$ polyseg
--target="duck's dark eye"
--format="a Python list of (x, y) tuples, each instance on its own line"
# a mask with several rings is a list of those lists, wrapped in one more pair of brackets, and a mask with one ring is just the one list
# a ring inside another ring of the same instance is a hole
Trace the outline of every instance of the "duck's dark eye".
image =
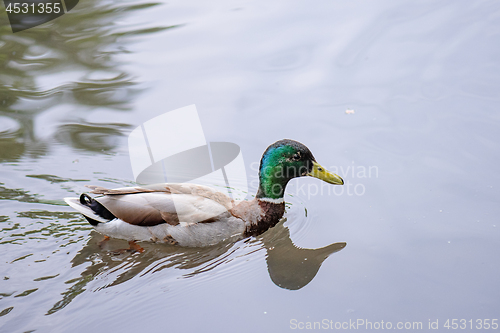
[(301, 156), (300, 157), (300, 152), (299, 152), (295, 154), (294, 154), (291, 159), (294, 161), (296, 161), (300, 160)]

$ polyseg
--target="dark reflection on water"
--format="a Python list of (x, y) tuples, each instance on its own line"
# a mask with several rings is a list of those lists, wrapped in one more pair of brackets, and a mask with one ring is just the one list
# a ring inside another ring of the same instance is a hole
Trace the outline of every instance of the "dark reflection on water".
[[(66, 122), (53, 128), (51, 133), (42, 140), (37, 135), (35, 128), (53, 124), (54, 122), (38, 124), (37, 116), (44, 113), (55, 106), (64, 105), (70, 110), (74, 109), (74, 105), (78, 105), (79, 110), (98, 106), (120, 111), (128, 111), (135, 96), (140, 90), (131, 75), (119, 67), (114, 55), (128, 52), (124, 46), (124, 37), (152, 33), (175, 27), (176, 26), (162, 26), (144, 29), (130, 29), (125, 31), (114, 22), (127, 13), (160, 5), (157, 3), (131, 4), (113, 3), (92, 0), (82, 2), (70, 13), (48, 23), (13, 35), (8, 24), (8, 20), (3, 20), (0, 30), (0, 162), (19, 160), (24, 154), (35, 158), (45, 156), (50, 148), (50, 141), (55, 135), (58, 142), (94, 152), (106, 152), (116, 146), (115, 139), (128, 124), (116, 124), (68, 123), (68, 113), (59, 121)], [(48, 86), (42, 82), (56, 82), (57, 86)], [(3, 5), (0, 9), (0, 15), (7, 16)], [(56, 78), (44, 79), (55, 74)]]
[(112, 150), (117, 145), (116, 141), (117, 137), (122, 136), (122, 130), (128, 128), (128, 126), (123, 124), (108, 124), (100, 126), (86, 123), (88, 124), (67, 124), (59, 126), (59, 130), (55, 136), (58, 142), (70, 145), (74, 148), (95, 152), (104, 152)]
[(323, 261), (332, 254), (341, 250), (346, 246), (345, 242), (334, 243), (324, 247), (316, 249), (306, 249), (295, 246), (290, 238), (289, 228), (284, 227), (282, 223), (260, 237), (262, 242), (267, 251), (267, 264), (270, 277), (275, 284), (280, 287), (291, 290), (296, 290), (300, 289), (309, 283), (316, 275)]
[(34, 174), (32, 175), (26, 175), (26, 177), (41, 179), (43, 179), (51, 183), (51, 184), (56, 183), (74, 182), (78, 182), (89, 181), (85, 179), (74, 179), (59, 177), (54, 175), (44, 174)]
[(99, 276), (120, 272), (113, 281), (98, 288), (99, 290), (118, 285), (128, 281), (136, 276), (140, 277), (167, 269), (188, 270), (181, 276), (188, 278), (210, 271), (221, 265), (231, 262), (238, 254), (240, 247), (249, 247), (243, 257), (264, 249), (267, 253), (267, 263), (269, 274), (273, 282), (278, 286), (285, 289), (296, 290), (305, 286), (314, 278), (324, 260), (334, 253), (339, 251), (345, 247), (346, 243), (336, 243), (317, 249), (303, 249), (295, 246), (291, 240), (288, 228), (284, 226), (285, 219), (265, 233), (255, 238), (236, 243), (229, 242), (206, 248), (183, 248), (169, 245), (142, 243), (145, 252), (141, 254), (115, 255), (110, 250), (125, 245), (124, 241), (114, 240), (108, 241), (102, 250), (98, 245), (102, 236), (94, 232), (93, 236), (71, 261), (73, 267), (89, 264), (82, 273), (80, 277), (64, 282), (71, 285), (66, 291), (62, 293), (63, 297), (46, 314), (52, 314), (62, 309), (86, 289), (87, 284)]
[(14, 200), (20, 202), (33, 202), (31, 203), (39, 202), (39, 199), (37, 194), (31, 194), (28, 192), (22, 189), (12, 189), (2, 186), (5, 184), (1, 183), (0, 184), (0, 198), (3, 200)]
[[(46, 240), (53, 241), (53, 238), (61, 238), (62, 241), (75, 237), (82, 238), (76, 234), (82, 231), (87, 231), (91, 228), (79, 219), (75, 219), (76, 214), (72, 213), (36, 210), (30, 211), (18, 212), (16, 218), (26, 218), (35, 221), (30, 225), (23, 225), (19, 223), (15, 223), (8, 226), (3, 224), (1, 229), (2, 235), (0, 238), (0, 244), (15, 244), (20, 245), (27, 244), (32, 240)], [(34, 254), (31, 254), (19, 257), (10, 262), (11, 264), (17, 261), (24, 259)], [(64, 247), (77, 241), (72, 239), (71, 241), (59, 246)], [(0, 216), (0, 222), (8, 222), (8, 218), (4, 220)], [(60, 223), (61, 219), (69, 222), (62, 224)]]

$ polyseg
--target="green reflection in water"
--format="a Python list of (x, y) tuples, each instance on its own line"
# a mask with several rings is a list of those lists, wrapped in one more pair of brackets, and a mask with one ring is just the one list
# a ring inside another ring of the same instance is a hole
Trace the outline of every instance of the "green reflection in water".
[(75, 148), (101, 153), (112, 150), (116, 145), (116, 139), (118, 136), (122, 136), (122, 129), (128, 128), (128, 125), (107, 124), (103, 126), (88, 124), (65, 124), (60, 126), (58, 131), (55, 137), (59, 142), (68, 144)]
[(24, 297), (29, 295), (33, 293), (38, 290), (38, 288), (34, 288), (34, 289), (27, 290), (19, 294), (14, 296), (15, 298), (20, 297)]
[(57, 277), (61, 274), (55, 274), (57, 275), (46, 276), (38, 278), (33, 279), (33, 281), (42, 281), (52, 279)]
[[(49, 240), (53, 241), (59, 238), (61, 242), (58, 246), (59, 249), (53, 249), (52, 253), (56, 253), (62, 248), (81, 240), (84, 236), (79, 234), (79, 232), (87, 232), (93, 228), (71, 212), (61, 212), (39, 211), (34, 210), (17, 213), (16, 219), (20, 219), (25, 218), (31, 221), (30, 223), (12, 223), (7, 226), (3, 226), (1, 230), (0, 245), (5, 244), (15, 244), (20, 245), (28, 243), (33, 240)], [(10, 263), (25, 259), (33, 254), (29, 254), (15, 259)]]
[(90, 181), (86, 179), (78, 179), (64, 178), (53, 175), (45, 174), (40, 174), (38, 175), (26, 175), (26, 177), (41, 179), (47, 180), (48, 181), (52, 184), (57, 183), (73, 182), (77, 182)]
[(36, 203), (40, 202), (40, 196), (36, 194), (30, 194), (29, 192), (22, 189), (11, 189), (3, 186), (1, 186), (5, 184), (1, 183), (0, 184), (0, 199), (3, 200), (14, 200), (20, 202), (27, 202)]
[[(92, 275), (86, 275), (76, 281), (76, 283), (70, 287), (67, 291), (63, 293), (63, 299), (57, 302), (52, 308), (47, 311), (46, 315), (52, 314), (62, 309), (66, 306), (77, 296), (86, 290), (85, 287), (88, 282), (92, 281), (93, 277)], [(68, 284), (73, 282), (73, 280), (67, 282)]]
[(9, 307), (1, 311), (0, 312), (0, 317), (6, 315), (12, 311), (14, 307), (10, 306), (12, 307)]
[[(94, 152), (105, 152), (115, 146), (115, 138), (128, 126), (115, 124), (67, 123), (54, 127), (46, 140), (37, 139), (34, 129), (37, 116), (56, 106), (67, 105), (67, 116), (77, 105), (79, 109), (99, 107), (121, 111), (131, 110), (131, 103), (139, 90), (132, 76), (121, 69), (115, 55), (128, 52), (125, 48), (126, 37), (149, 34), (176, 27), (168, 26), (128, 29), (115, 23), (122, 17), (135, 11), (160, 5), (160, 3), (150, 3), (138, 4), (118, 2), (112, 3), (94, 0), (80, 2), (71, 12), (43, 25), (14, 34), (11, 30), (7, 19), (0, 22), (0, 161), (15, 161), (26, 155), (37, 158), (46, 155), (52, 145), (51, 140), (55, 135), (58, 142)], [(0, 16), (6, 17), (5, 7), (0, 6)], [(3, 119), (11, 119), (9, 123)], [(46, 82), (50, 82), (49, 88)]]
[(18, 261), (25, 259), (33, 255), (34, 254), (27, 254), (29, 255), (25, 255), (21, 257), (17, 258), (10, 262), (11, 264)]
[[(5, 187), (3, 183), (0, 183), (0, 200), (10, 200), (19, 202), (36, 203), (42, 203), (51, 205), (62, 206), (66, 206), (63, 200), (55, 200), (43, 199), (43, 194), (32, 194), (28, 191), (21, 189), (13, 189)], [(53, 214), (53, 212), (48, 211), (47, 214)], [(65, 213), (69, 217), (71, 213)], [(70, 182), (75, 181), (73, 180), (69, 180)], [(0, 218), (0, 222), (2, 222), (1, 217)]]

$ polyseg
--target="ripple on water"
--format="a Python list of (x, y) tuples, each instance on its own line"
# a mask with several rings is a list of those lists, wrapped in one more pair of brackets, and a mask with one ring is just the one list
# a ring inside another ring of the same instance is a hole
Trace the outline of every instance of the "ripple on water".
[(10, 137), (14, 137), (17, 132), (21, 129), (21, 126), (16, 120), (9, 117), (4, 116), (0, 116), (0, 138)]
[(298, 195), (286, 194), (285, 198), (286, 204), (286, 225), (289, 229), (295, 240), (297, 241), (305, 237), (308, 233), (311, 226), (311, 222), (312, 216), (308, 215), (307, 209), (302, 198)]
[(274, 52), (265, 57), (258, 62), (259, 69), (265, 71), (291, 71), (304, 66), (308, 63), (311, 57), (311, 50), (310, 46), (297, 46), (295, 47), (291, 47)]

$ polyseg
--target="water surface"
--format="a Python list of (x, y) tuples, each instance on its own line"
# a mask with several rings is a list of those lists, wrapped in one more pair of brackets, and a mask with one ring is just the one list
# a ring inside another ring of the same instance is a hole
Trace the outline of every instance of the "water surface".
[[(441, 332), (447, 319), (473, 320), (476, 331), (476, 319), (498, 319), (500, 291), (497, 281), (499, 270), (499, 163), (500, 5), (495, 1), (478, 1), (465, 4), (451, 1), (395, 2), (340, 1), (204, 2), (191, 0), (163, 2), (83, 0), (68, 14), (34, 29), (12, 34), (3, 8), (0, 14), (0, 244), (0, 331), (11, 332), (197, 331), (284, 332), (294, 328), (291, 323), (368, 321), (397, 323), (422, 322), (422, 331), (429, 331), (428, 323), (438, 321)], [(85, 183), (114, 188), (134, 184), (127, 149), (127, 137), (131, 130), (155, 116), (196, 103), (207, 141), (235, 142), (242, 148), (251, 192), (255, 191), (257, 162), (267, 145), (281, 138), (291, 138), (306, 143), (320, 163), (342, 175), (347, 185), (333, 188), (314, 179), (294, 179), (288, 187), (286, 221), (261, 236), (205, 249), (183, 249), (144, 243), (145, 254), (112, 255), (111, 250), (126, 246), (126, 242), (112, 239), (102, 250), (97, 244), (102, 239), (81, 216), (64, 204), (62, 198), (85, 192)]]

